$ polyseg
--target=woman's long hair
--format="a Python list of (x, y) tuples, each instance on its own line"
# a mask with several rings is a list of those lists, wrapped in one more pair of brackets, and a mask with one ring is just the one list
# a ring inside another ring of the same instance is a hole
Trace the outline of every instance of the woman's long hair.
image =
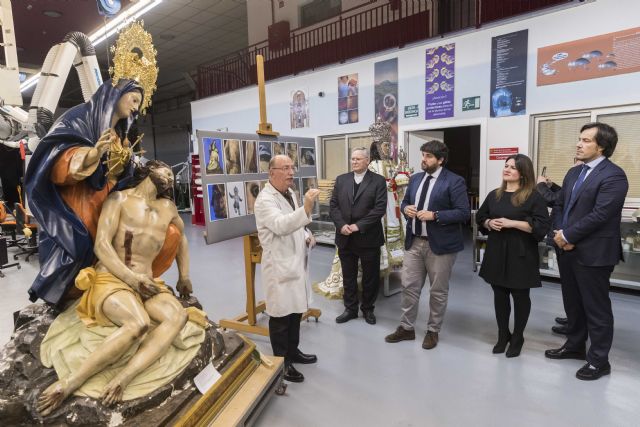
[[(505, 161), (505, 163), (512, 159), (514, 160), (516, 169), (520, 173), (519, 188), (511, 197), (511, 201), (512, 205), (517, 207), (522, 205), (531, 195), (535, 189), (536, 181), (532, 161), (528, 156), (521, 154), (516, 154), (508, 157)], [(499, 201), (506, 190), (506, 181), (503, 180), (501, 185), (496, 192), (496, 197)]]

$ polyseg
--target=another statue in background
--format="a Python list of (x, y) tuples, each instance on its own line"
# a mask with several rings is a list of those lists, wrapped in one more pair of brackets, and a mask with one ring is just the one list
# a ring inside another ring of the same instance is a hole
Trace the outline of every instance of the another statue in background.
[[(388, 198), (386, 215), (382, 218), (385, 235), (385, 243), (381, 249), (381, 256), (380, 269), (384, 272), (391, 268), (401, 267), (404, 251), (404, 220), (400, 212), (400, 204), (409, 181), (410, 171), (407, 165), (406, 154), (401, 148), (396, 164), (392, 159), (390, 153), (391, 131), (391, 125), (378, 117), (375, 123), (371, 125), (369, 129), (373, 140), (370, 150), (371, 161), (368, 169), (383, 176), (387, 181)], [(318, 293), (332, 299), (340, 299), (343, 295), (343, 282), (341, 264), (336, 251), (329, 276), (324, 281), (314, 284), (313, 288)]]

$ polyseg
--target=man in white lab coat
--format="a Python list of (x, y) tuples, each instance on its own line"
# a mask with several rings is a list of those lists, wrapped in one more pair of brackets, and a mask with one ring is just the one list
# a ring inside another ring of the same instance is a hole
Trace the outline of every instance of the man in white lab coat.
[(266, 303), (266, 311), (269, 315), (269, 334), (274, 355), (285, 357), (284, 380), (301, 383), (305, 377), (293, 367), (292, 363), (314, 363), (318, 360), (315, 355), (302, 353), (298, 348), (301, 316), (308, 308), (308, 289), (306, 284), (307, 276), (305, 269), (306, 246), (315, 244), (313, 237), (304, 227), (311, 222), (310, 215), (319, 190), (311, 189), (305, 194), (303, 206), (299, 206), (292, 188), (295, 171), (291, 158), (284, 155), (277, 155), (272, 158), (269, 164), (269, 181), (257, 197), (254, 208), (259, 239), (263, 249), (261, 267)]

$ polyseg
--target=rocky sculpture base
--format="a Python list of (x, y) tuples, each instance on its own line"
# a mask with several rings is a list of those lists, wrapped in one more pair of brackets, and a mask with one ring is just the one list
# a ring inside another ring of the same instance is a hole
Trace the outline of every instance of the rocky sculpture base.
[[(233, 332), (221, 332), (213, 325), (208, 329), (206, 338), (198, 353), (185, 370), (170, 383), (141, 398), (123, 402), (113, 407), (106, 407), (97, 400), (85, 397), (70, 396), (61, 407), (45, 418), (40, 417), (35, 408), (37, 399), (41, 392), (58, 379), (54, 369), (44, 367), (40, 361), (40, 345), (57, 314), (52, 308), (44, 304), (33, 304), (14, 314), (14, 333), (10, 341), (0, 352), (0, 419), (3, 425), (31, 425), (35, 423), (54, 424), (58, 426), (104, 425), (156, 426), (163, 425), (185, 409), (199, 394), (193, 383), (193, 379), (211, 360), (218, 371), (223, 371), (239, 355), (246, 342)], [(199, 305), (196, 300), (191, 304)]]

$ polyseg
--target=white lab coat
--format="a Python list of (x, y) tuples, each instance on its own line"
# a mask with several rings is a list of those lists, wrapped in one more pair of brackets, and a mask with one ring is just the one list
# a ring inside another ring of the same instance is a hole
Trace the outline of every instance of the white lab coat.
[(266, 311), (270, 316), (281, 317), (294, 313), (305, 313), (308, 308), (308, 290), (306, 285), (307, 277), (305, 266), (306, 247), (304, 226), (312, 222), (303, 207), (299, 207), (295, 194), (290, 190), (296, 209), (294, 210), (282, 194), (268, 182), (255, 201), (254, 210), (259, 238), (262, 248), (261, 275), (265, 295)]

